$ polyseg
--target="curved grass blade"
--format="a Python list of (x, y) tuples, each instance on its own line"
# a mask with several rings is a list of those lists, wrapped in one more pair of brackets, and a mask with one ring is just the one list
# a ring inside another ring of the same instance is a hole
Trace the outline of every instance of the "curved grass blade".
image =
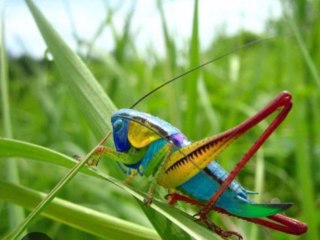
[[(177, 209), (164, 203), (154, 200), (154, 203), (149, 207), (143, 207), (147, 214), (151, 218), (155, 218), (157, 224), (161, 226), (167, 227), (160, 233), (163, 239), (181, 239), (181, 235), (183, 239), (188, 239), (189, 235), (195, 239), (214, 239), (215, 235), (204, 227), (196, 223), (192, 217)], [(70, 165), (74, 165), (75, 160), (58, 152), (33, 144), (21, 141), (2, 138), (0, 138), (0, 160), (4, 157), (19, 157), (36, 160), (47, 163), (52, 163), (60, 166), (67, 167)], [(118, 180), (102, 173), (85, 167), (80, 170), (84, 173), (105, 180), (123, 189), (128, 192), (140, 201), (143, 202), (145, 195), (133, 188), (124, 184)], [(173, 223), (183, 230), (187, 235), (182, 232), (175, 229), (175, 226), (172, 226), (171, 222)], [(170, 222), (161, 218), (163, 216), (171, 221)]]
[[(184, 123), (184, 127), (183, 129), (187, 137), (191, 135), (191, 130), (193, 125), (196, 121), (198, 103), (197, 98), (198, 100), (198, 96), (197, 87), (198, 81), (195, 81), (200, 77), (200, 73), (201, 72), (197, 71), (188, 76), (189, 80), (186, 84), (187, 86), (187, 102), (188, 110), (186, 113)], [(194, 9), (193, 18), (192, 33), (190, 46), (189, 59), (190, 68), (200, 65), (200, 50), (199, 31), (198, 2), (197, 0), (194, 3)]]
[[(313, 173), (311, 169), (315, 167), (311, 164), (312, 158), (316, 156), (311, 154), (313, 148), (318, 148), (311, 146), (313, 141), (316, 141), (310, 135), (311, 130), (308, 130), (308, 125), (312, 126), (314, 121), (317, 126), (318, 122), (310, 116), (310, 112), (315, 111), (312, 107), (313, 104), (311, 98), (305, 98), (298, 102), (296, 108), (300, 110), (296, 115), (295, 119), (296, 119), (295, 123), (299, 130), (296, 133), (297, 145), (300, 148), (296, 148), (296, 163), (298, 171), (297, 172), (298, 182), (303, 182), (303, 186), (300, 190), (303, 199), (302, 203), (304, 211), (304, 218), (308, 220), (309, 230), (306, 237), (309, 239), (319, 239), (320, 235), (319, 230), (319, 219), (316, 214), (317, 210), (317, 206), (314, 199), (317, 194), (315, 190), (314, 183), (311, 177)], [(304, 36), (296, 21), (300, 20), (294, 16), (293, 8), (293, 4), (289, 1), (281, 1), (283, 12), (288, 24), (292, 31), (299, 47), (304, 64), (303, 66), (304, 76), (306, 78), (304, 84), (312, 86), (309, 82), (314, 81), (314, 86), (320, 89), (320, 83), (319, 64), (317, 65), (314, 48), (312, 46), (307, 40), (307, 36)], [(312, 4), (311, 2), (309, 7), (314, 7), (318, 9), (319, 4)], [(302, 1), (297, 5), (302, 4), (306, 6), (307, 1)], [(319, 35), (318, 28), (313, 34)], [(314, 46), (318, 45), (317, 39)], [(299, 141), (300, 139), (304, 139), (304, 141)], [(299, 7), (296, 11), (300, 11)], [(300, 18), (303, 14), (299, 15)]]
[[(50, 203), (55, 197), (60, 190), (75, 176), (88, 161), (92, 156), (95, 152), (95, 148), (93, 148), (82, 161), (80, 161), (72, 167), (69, 171), (55, 186), (49, 193), (31, 212), (17, 228), (13, 231), (7, 235), (5, 239), (17, 239), (22, 233), (31, 223)], [(105, 142), (105, 138), (108, 138), (110, 134), (104, 138), (101, 142)]]
[(64, 83), (68, 85), (72, 95), (80, 108), (84, 116), (90, 124), (95, 135), (100, 139), (104, 137), (111, 127), (110, 122), (104, 120), (109, 118), (116, 109), (116, 108), (103, 89), (83, 62), (78, 55), (77, 55), (70, 49), (36, 7), (31, 0), (26, 0), (27, 4), (45, 41), (57, 67)]
[[(63, 80), (70, 86), (71, 94), (79, 104), (81, 106), (81, 110), (87, 121), (93, 129), (93, 131), (98, 138), (101, 138), (110, 127), (110, 123), (109, 120), (111, 115), (115, 108), (99, 84), (94, 78), (90, 72), (82, 62), (68, 47), (58, 35), (43, 16), (37, 8), (33, 5), (32, 1), (27, 1), (28, 5), (45, 40), (61, 74), (63, 76)], [(155, 226), (159, 224), (154, 218), (150, 219), (150, 220)], [(150, 211), (150, 214), (154, 214), (153, 210), (150, 208), (144, 211)], [(168, 221), (164, 217), (163, 221)], [(63, 187), (64, 183), (60, 186)], [(57, 192), (60, 189), (56, 189)]]
[[(1, 111), (3, 127), (3, 132), (4, 136), (11, 138), (13, 137), (10, 110), (9, 92), (8, 81), (9, 83), (8, 74), (8, 60), (6, 54), (5, 40), (4, 33), (4, 4), (2, 1), (0, 4), (0, 66), (1, 98), (1, 103), (2, 111)], [(10, 204), (8, 206), (9, 224), (9, 228), (12, 229), (16, 227), (24, 218), (24, 212), (22, 208)], [(5, 166), (6, 175), (6, 179), (10, 182), (17, 184), (20, 182), (19, 177), (18, 166), (16, 161), (6, 161)]]
[(286, 17), (288, 21), (287, 21), (292, 30), (292, 31), (300, 49), (304, 62), (305, 60), (305, 65), (306, 65), (318, 88), (320, 88), (320, 75), (317, 67), (315, 62), (313, 60), (306, 44), (302, 36), (300, 29), (299, 29), (295, 20), (290, 14), (287, 8), (290, 4), (286, 5), (283, 0), (282, 2), (285, 16)]
[[(27, 0), (28, 5), (49, 48), (49, 50), (53, 56), (60, 72), (63, 76), (63, 80), (71, 87), (71, 94), (81, 106), (81, 110), (98, 138), (102, 137), (110, 125), (109, 118), (115, 108), (106, 95), (99, 84), (78, 57), (71, 51), (54, 30), (40, 12), (34, 5), (31, 0)], [(182, 220), (171, 212), (175, 209), (168, 206), (164, 207), (159, 207), (156, 203), (152, 205), (156, 210), (176, 224), (195, 239), (205, 239), (212, 238), (213, 234), (209, 231), (201, 226), (195, 223), (192, 218), (188, 216), (188, 221), (186, 217), (182, 217)], [(116, 184), (132, 194), (142, 202), (144, 195), (138, 192), (114, 179), (98, 174), (101, 177)], [(155, 226), (159, 225), (157, 218), (149, 218), (153, 225)], [(148, 216), (156, 213), (150, 208), (143, 209), (148, 212)], [(164, 236), (164, 238), (174, 238), (174, 236)], [(168, 221), (165, 225), (171, 225)], [(166, 222), (165, 218), (161, 218)]]
[[(108, 131), (105, 125), (99, 124), (103, 122), (95, 119), (105, 118), (105, 115), (109, 116), (116, 109), (105, 93), (99, 84), (91, 84), (91, 82), (96, 82), (93, 76), (78, 56), (72, 52), (46, 20), (41, 14), (39, 10), (33, 5), (32, 1), (26, 1), (46, 42), (58, 68), (62, 76), (69, 85), (71, 90), (82, 108), (87, 110), (85, 111), (87, 116), (93, 124), (92, 127), (95, 132), (104, 135), (104, 131)], [(83, 161), (76, 164), (69, 172), (50, 192), (39, 205), (37, 205), (25, 220), (19, 225), (15, 231), (8, 235), (8, 238), (16, 239), (38, 214), (52, 201), (55, 196), (77, 173), (86, 163), (95, 150), (92, 150)], [(110, 122), (108, 125), (110, 129)]]
[[(45, 40), (61, 74), (63, 77), (64, 82), (67, 82), (71, 89), (71, 94), (79, 104), (86, 119), (92, 128), (95, 134), (100, 139), (110, 127), (109, 120), (112, 112), (116, 109), (104, 92), (99, 84), (79, 58), (74, 54), (62, 40), (50, 25), (37, 8), (33, 5), (32, 1), (27, 1), (28, 5)], [(150, 218), (150, 220), (156, 227), (159, 223), (155, 218)], [(144, 211), (149, 212), (148, 216), (156, 213), (150, 208), (149, 208)], [(144, 198), (139, 194), (140, 200)], [(168, 221), (164, 217), (162, 221)], [(60, 187), (64, 187), (63, 183)]]
[[(44, 216), (54, 220), (65, 224), (80, 230), (105, 239), (109, 239), (120, 240), (128, 238), (132, 240), (141, 240), (160, 239), (156, 232), (154, 230), (129, 222), (120, 219), (70, 202), (61, 199), (55, 198), (47, 209), (42, 212)], [(6, 201), (12, 202), (30, 210), (34, 208), (46, 195), (46, 194), (24, 187), (19, 186), (6, 182), (0, 181), (0, 199)]]
[[(5, 158), (14, 157), (31, 159), (35, 160), (42, 161), (65, 167), (70, 168), (76, 164), (77, 162), (75, 159), (45, 147), (22, 141), (0, 137), (0, 157)], [(92, 175), (91, 171), (84, 167), (81, 171)]]

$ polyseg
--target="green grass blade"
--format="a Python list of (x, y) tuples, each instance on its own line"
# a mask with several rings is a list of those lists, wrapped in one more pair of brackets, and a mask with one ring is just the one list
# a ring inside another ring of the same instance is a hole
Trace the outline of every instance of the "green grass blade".
[[(313, 126), (317, 125), (319, 121), (315, 121), (315, 114), (312, 114), (313, 108), (313, 100), (312, 94), (308, 94), (303, 98), (297, 98), (295, 107), (300, 110), (295, 114), (295, 129), (299, 129), (295, 134), (296, 143), (295, 155), (297, 170), (296, 174), (300, 185), (301, 199), (303, 211), (302, 216), (308, 224), (308, 231), (305, 236), (308, 239), (320, 239), (319, 224), (319, 220), (317, 217), (317, 207), (315, 203), (316, 196), (317, 194), (315, 190), (317, 186), (314, 179), (312, 178), (314, 174), (313, 171), (314, 165), (311, 163), (318, 157), (315, 153), (317, 148), (317, 144), (314, 136)], [(315, 40), (318, 29), (311, 33), (311, 37), (314, 33), (313, 39), (308, 38), (308, 34), (303, 35), (299, 26), (298, 23), (306, 23), (308, 14), (307, 7), (312, 8), (316, 6), (317, 4), (308, 3), (307, 1), (300, 1), (294, 4), (293, 2), (286, 1), (282, 1), (282, 6), (284, 14), (291, 29), (295, 37), (303, 59), (303, 64), (301, 69), (304, 84), (309, 87), (310, 91), (315, 87), (320, 88), (320, 77), (316, 60), (317, 52), (313, 50), (309, 40)], [(318, 42), (315, 47), (317, 49)], [(313, 78), (314, 83), (311, 82)]]
[[(319, 218), (317, 218), (317, 209), (316, 205), (314, 201), (316, 193), (315, 194), (312, 179), (311, 163), (312, 159), (309, 150), (309, 146), (307, 126), (304, 124), (299, 124), (302, 122), (306, 122), (306, 117), (305, 106), (303, 106), (307, 104), (307, 101), (300, 100), (302, 101), (297, 102), (296, 106), (299, 110), (296, 114), (294, 119), (296, 120), (295, 125), (296, 123), (295, 129), (300, 128), (301, 130), (296, 133), (296, 146), (298, 146), (296, 149), (296, 155), (297, 175), (300, 185), (299, 191), (301, 192), (301, 196), (303, 196), (302, 203), (302, 207), (303, 211), (302, 216), (303, 218), (308, 220), (308, 231), (306, 234), (306, 239), (319, 239), (319, 230), (318, 226), (319, 222)], [(305, 141), (301, 141), (302, 138)]]
[[(197, 81), (201, 72), (197, 71), (189, 75), (187, 82), (187, 110), (184, 125), (184, 130), (187, 136), (191, 136), (192, 127), (196, 121), (197, 111), (198, 102), (197, 89), (198, 82)], [(195, 0), (193, 18), (193, 23), (191, 41), (190, 47), (189, 60), (190, 68), (192, 68), (199, 65), (200, 63), (199, 59), (200, 57), (199, 31), (198, 6), (198, 2), (199, 1)]]
[[(31, 1), (26, 1), (46, 42), (58, 68), (62, 76), (69, 85), (71, 90), (89, 119), (94, 123), (92, 128), (97, 133), (103, 136), (106, 128), (105, 125), (99, 124), (103, 121), (96, 120), (111, 115), (115, 108), (113, 104), (104, 93), (103, 90), (99, 84), (92, 84), (95, 80), (91, 73), (76, 54), (73, 53), (50, 25)], [(39, 213), (50, 203), (56, 195), (77, 173), (85, 164), (94, 151), (92, 150), (83, 161), (76, 164), (69, 172), (51, 191), (18, 227), (15, 231), (8, 235), (8, 239), (16, 239), (26, 228)], [(93, 108), (96, 111), (92, 111)]]
[(87, 162), (91, 157), (94, 153), (94, 148), (83, 160), (74, 165), (75, 166), (71, 169), (69, 171), (59, 182), (42, 201), (35, 207), (32, 211), (16, 229), (8, 235), (5, 239), (17, 239), (22, 233), (31, 223), (50, 203), (55, 197), (60, 190), (76, 175)]
[[(0, 4), (0, 70), (1, 74), (0, 78), (1, 86), (1, 101), (2, 111), (1, 111), (3, 127), (3, 132), (4, 136), (11, 138), (13, 137), (10, 110), (9, 91), (8, 84), (8, 63), (6, 55), (6, 51), (4, 37), (4, 28), (2, 2)], [(8, 207), (9, 223), (9, 228), (12, 229), (16, 227), (24, 218), (24, 212), (22, 208), (10, 204)], [(19, 178), (18, 165), (16, 161), (6, 161), (5, 167), (6, 175), (6, 179), (10, 182), (17, 184), (19, 184)]]
[[(102, 87), (92, 74), (88, 68), (83, 62), (78, 55), (72, 51), (33, 3), (32, 1), (26, 0), (28, 5), (38, 27), (48, 47), (50, 53), (52, 54), (54, 62), (61, 76), (62, 83), (67, 85), (72, 97), (77, 104), (82, 115), (90, 127), (97, 139), (102, 139), (111, 129), (110, 117), (116, 111), (116, 107), (104, 91)], [(109, 170), (112, 175), (116, 176), (120, 174), (115, 162), (111, 162), (108, 167)]]
[[(254, 191), (258, 193), (262, 193), (263, 191), (264, 186), (265, 168), (263, 149), (260, 149), (257, 153), (257, 157), (255, 169), (255, 186)], [(250, 233), (249, 238), (250, 240), (254, 240), (258, 238), (258, 225), (254, 224), (252, 224), (250, 228)], [(260, 203), (258, 202), (262, 202), (262, 198), (261, 194), (259, 194), (254, 197), (254, 201)]]
[[(290, 1), (284, 10), (290, 15), (290, 19), (284, 14), (276, 20), (270, 15), (264, 33), (254, 34), (247, 32), (224, 36), (224, 24), (208, 48), (200, 53), (203, 58), (211, 59), (215, 52), (225, 52), (237, 44), (243, 44), (270, 34), (280, 36), (257, 47), (244, 49), (241, 54), (237, 53), (200, 70), (201, 79), (182, 79), (154, 94), (152, 100), (144, 101), (138, 108), (164, 119), (179, 128), (183, 126), (192, 141), (232, 127), (246, 118), (246, 111), (242, 111), (242, 104), (248, 104), (256, 110), (273, 97), (278, 91), (289, 90), (294, 97), (294, 106), (286, 121), (264, 146), (266, 179), (260, 203), (273, 201), (292, 202), (293, 206), (286, 214), (309, 224), (309, 230), (304, 236), (293, 236), (266, 229), (260, 226), (252, 231), (251, 239), (319, 239), (319, 221), (320, 213), (317, 205), (319, 198), (317, 191), (320, 185), (320, 170), (319, 151), (320, 141), (319, 126), (320, 118), (319, 71), (320, 55), (317, 47), (319, 42), (319, 1), (315, 0)], [(45, 60), (35, 60), (25, 56), (10, 58), (9, 54), (7, 63), (10, 68), (10, 103), (15, 137), (59, 149), (63, 152), (82, 154), (93, 146), (97, 138), (101, 138), (110, 126), (105, 107), (95, 108), (99, 104), (107, 106), (99, 95), (106, 93), (92, 91), (99, 83), (93, 78), (86, 85), (74, 80), (78, 74), (72, 75), (72, 68), (64, 70), (65, 77), (57, 77), (57, 67), (52, 67), (52, 63)], [(119, 44), (114, 46), (108, 53), (100, 49), (92, 48), (93, 54), (87, 61), (97, 75), (102, 86), (106, 86), (109, 96), (119, 106), (129, 106), (132, 101), (150, 89), (155, 87), (158, 83), (187, 70), (184, 66), (191, 64), (190, 49), (192, 45), (190, 39), (181, 39), (172, 28), (175, 24), (176, 18), (169, 18), (171, 2), (157, 1), (164, 6), (159, 10), (163, 29), (163, 39), (167, 53), (165, 58), (155, 50), (160, 46), (147, 45), (147, 55), (141, 52), (134, 35), (127, 37), (122, 50), (118, 51)], [(52, 186), (52, 177), (41, 178), (41, 172), (30, 166), (39, 165), (44, 169), (65, 170), (52, 165), (60, 165), (70, 168), (76, 163), (73, 159), (47, 149), (21, 142), (0, 141), (0, 155), (8, 157), (18, 156), (41, 160), (41, 164), (26, 160), (8, 159), (14, 164), (27, 164), (28, 171), (23, 171), (23, 181), (26, 187), (35, 188), (41, 184), (46, 190)], [(88, 205), (93, 202), (103, 209), (112, 209), (113, 205), (118, 202), (117, 195), (119, 191), (104, 192), (87, 182), (76, 182), (83, 177), (80, 173), (74, 184), (81, 185), (78, 193), (68, 186), (64, 190), (69, 198), (81, 203), (85, 194)], [(150, 207), (141, 206), (163, 239), (184, 239), (190, 236), (197, 239), (197, 232), (189, 232), (188, 236), (178, 234), (171, 228), (184, 223), (184, 218), (175, 217), (175, 209), (164, 204), (164, 208), (159, 207), (159, 211), (176, 221), (177, 225), (168, 221)], [(229, 148), (218, 160), (228, 170), (232, 169), (260, 130), (254, 130)], [(117, 44), (125, 34), (118, 27), (118, 16), (124, 16), (122, 10), (129, 10), (126, 4), (116, 4), (119, 14), (114, 6), (106, 3), (106, 8), (115, 8), (111, 12), (109, 22), (101, 24), (107, 32), (114, 30), (118, 34), (107, 37)], [(106, 167), (109, 175), (114, 176), (109, 170), (112, 163), (106, 160), (99, 163), (99, 172), (94, 172), (84, 166), (80, 171), (109, 181), (142, 200), (145, 195), (100, 172)], [(226, 229), (237, 229), (246, 238), (250, 236), (252, 224), (241, 220), (233, 222), (232, 218), (212, 214), (217, 224), (224, 225)], [(140, 210), (132, 208), (131, 196), (122, 196), (121, 205), (113, 212), (126, 218), (146, 221)], [(191, 95), (186, 94), (189, 80), (198, 82), (198, 102), (191, 129), (189, 124), (183, 125), (187, 112), (195, 110), (187, 103)], [(249, 189), (253, 189), (253, 174), (260, 176), (254, 169), (252, 164), (256, 164), (258, 170), (259, 161), (254, 160), (238, 177), (239, 182)], [(65, 236), (79, 236), (71, 239), (80, 239), (84, 233), (68, 227), (65, 232), (59, 228), (60, 224), (51, 221), (49, 233), (56, 232)], [(4, 221), (0, 228), (0, 232), (8, 231), (7, 203), (0, 200), (0, 208), (4, 216)], [(87, 45), (87, 37), (79, 42), (81, 50), (94, 46), (95, 42), (93, 37), (91, 45)], [(62, 47), (62, 52), (54, 51), (60, 55), (59, 72), (64, 66), (64, 59), (65, 51)], [(82, 77), (87, 71), (80, 68), (85, 67), (82, 63), (79, 68), (74, 68)], [(1, 171), (7, 173), (6, 164), (8, 160), (0, 161)], [(109, 182), (93, 179), (108, 188), (113, 187)], [(115, 60), (115, 52), (121, 53), (123, 61), (119, 62)], [(190, 225), (181, 227), (194, 231), (191, 218)], [(67, 87), (79, 84), (67, 94)], [(130, 94), (123, 94), (123, 89), (130, 87)], [(41, 222), (36, 222), (32, 228), (43, 226)], [(188, 21), (192, 19), (192, 14), (183, 16)], [(89, 103), (85, 108), (81, 101)], [(92, 97), (96, 98), (98, 103), (94, 103)], [(34, 178), (40, 178), (35, 184)], [(88, 186), (90, 193), (85, 193)], [(130, 213), (137, 214), (131, 218)], [(216, 238), (209, 235), (207, 239)], [(152, 207), (157, 208), (157, 202)], [(47, 232), (48, 228), (42, 230)]]
[(33, 16), (53, 58), (56, 65), (62, 77), (64, 82), (68, 84), (71, 94), (75, 99), (83, 114), (90, 122), (92, 129), (96, 136), (100, 139), (111, 129), (110, 120), (109, 122), (110, 117), (116, 109), (114, 105), (92, 74), (83, 62), (64, 42), (58, 34), (52, 27), (50, 24), (32, 2), (31, 0), (27, 0), (27, 3)]
[[(291, 17), (287, 11), (285, 11), (286, 16), (288, 20), (289, 25), (291, 28), (296, 39), (302, 55), (306, 65), (318, 88), (320, 88), (320, 77), (318, 69), (309, 52), (306, 44), (303, 39), (301, 32), (297, 26), (297, 24), (294, 18)], [(286, 9), (285, 6), (284, 9)]]
[[(80, 230), (97, 236), (106, 239), (120, 240), (125, 239), (139, 240), (148, 239), (160, 239), (155, 231), (114, 217), (64, 200), (57, 198), (52, 201), (52, 203), (41, 213), (46, 217), (65, 224)], [(0, 181), (0, 200), (8, 201), (21, 206), (27, 209), (33, 209), (37, 203), (44, 199), (46, 194), (24, 187), (18, 186), (5, 182)]]
[[(109, 120), (111, 114), (115, 108), (105, 94), (100, 86), (83, 63), (81, 61), (63, 42), (58, 35), (44, 18), (39, 11), (33, 4), (31, 1), (27, 1), (27, 2), (39, 28), (49, 48), (49, 50), (52, 54), (59, 70), (65, 82), (67, 82), (72, 90), (72, 94), (81, 107), (81, 109), (93, 129), (96, 136), (101, 137), (105, 134), (108, 125), (110, 126)], [(58, 192), (59, 188), (56, 188), (51, 192), (51, 196), (46, 199), (50, 201), (54, 195)], [(61, 188), (64, 184), (71, 179), (69, 174), (64, 181), (60, 183)], [(154, 211), (150, 208), (144, 211), (150, 211), (150, 214), (154, 214)], [(158, 223), (153, 221), (153, 225)], [(140, 200), (143, 200), (140, 194)], [(75, 170), (71, 173), (74, 174)]]
[(2, 20), (3, 18), (1, 8), (0, 10), (0, 15), (1, 19), (0, 26), (0, 49), (1, 59), (0, 64), (1, 74), (1, 101), (2, 109), (3, 127), (4, 135), (7, 137), (12, 138), (12, 130), (10, 112), (9, 92), (8, 89), (8, 68), (7, 63), (8, 63), (6, 55), (6, 51), (4, 37), (4, 24)]
[(134, 13), (135, 5), (133, 5), (127, 15), (125, 21), (124, 25), (122, 29), (123, 32), (121, 36), (116, 38), (118, 40), (116, 41), (115, 56), (116, 60), (121, 63), (122, 62), (126, 60), (126, 55), (128, 51), (127, 50), (130, 44), (130, 33), (132, 20)]
[(174, 236), (174, 239), (182, 239), (186, 240), (193, 239), (189, 235), (182, 231), (180, 229), (177, 225), (173, 225), (170, 221), (165, 221), (165, 217), (163, 215), (159, 214), (154, 214), (154, 212), (148, 211), (149, 207), (144, 204), (140, 202), (139, 203), (140, 205), (149, 219), (152, 219), (152, 222), (154, 227), (162, 238), (163, 239), (170, 239)]
[[(74, 54), (62, 40), (48, 22), (30, 0), (26, 0), (41, 33), (48, 45), (49, 51), (52, 55), (63, 80), (68, 84), (71, 91), (71, 95), (75, 98), (79, 106), (81, 106), (81, 110), (93, 131), (98, 138), (101, 138), (110, 127), (109, 119), (110, 115), (114, 112), (115, 108), (101, 87), (86, 67), (82, 62), (79, 57)], [(195, 239), (208, 239), (214, 236), (211, 232), (194, 222), (193, 218), (164, 204), (155, 201), (152, 207), (178, 226)], [(72, 169), (49, 194), (33, 212), (33, 214), (24, 222), (24, 227), (28, 225), (34, 217), (42, 211), (54, 197), (58, 192), (81, 168), (85, 162), (84, 160)], [(142, 202), (145, 195), (140, 193), (112, 178), (99, 174), (98, 175), (113, 183), (129, 192)], [(169, 231), (166, 236), (168, 238), (174, 238), (177, 236), (175, 231)], [(150, 208), (146, 208), (148, 215), (157, 214)], [(173, 225), (165, 219), (166, 226)], [(153, 225), (157, 225), (157, 221), (153, 221)], [(18, 235), (22, 228), (13, 236)], [(179, 236), (182, 235), (180, 230)]]
[[(165, 47), (166, 55), (166, 59), (164, 62), (163, 74), (161, 75), (163, 79), (169, 79), (173, 76), (177, 74), (178, 65), (177, 63), (178, 55), (177, 46), (175, 42), (175, 35), (171, 36), (169, 30), (170, 23), (167, 23), (163, 5), (164, 1), (158, 0), (157, 3), (157, 7), (159, 12), (161, 23), (162, 30), (163, 34), (163, 39)], [(175, 81), (177, 87), (173, 88), (165, 88), (166, 96), (171, 100), (167, 110), (169, 117), (170, 122), (174, 123), (181, 126), (181, 104), (179, 104), (179, 96), (183, 93), (184, 89), (181, 89), (181, 85), (179, 81)]]
[[(109, 120), (111, 115), (116, 109), (90, 72), (82, 62), (68, 47), (62, 40), (42, 15), (39, 10), (35, 7), (31, 1), (27, 1), (29, 7), (47, 44), (57, 66), (62, 76), (64, 81), (68, 83), (71, 90), (71, 94), (79, 104), (83, 113), (97, 137), (101, 138), (105, 133), (108, 128), (110, 129), (110, 124)], [(59, 183), (60, 187), (56, 187), (50, 194), (49, 196), (36, 211), (40, 211), (54, 196), (71, 178), (71, 177), (71, 173), (66, 176), (64, 180)], [(150, 214), (154, 214), (151, 208), (145, 211), (150, 211)], [(77, 171), (82, 167), (78, 163)], [(74, 168), (72, 175), (73, 175), (77, 172)], [(32, 218), (37, 215), (35, 213)], [(153, 224), (157, 224), (157, 222), (153, 222)]]
[[(65, 167), (70, 168), (76, 164), (77, 162), (75, 159), (50, 149), (41, 146), (26, 142), (22, 141), (4, 138), (0, 137), (0, 157), (4, 158), (8, 158), (15, 157), (22, 158), (31, 159), (39, 161), (45, 161), (45, 162)], [(83, 171), (89, 173), (89, 171), (84, 168)]]
[(91, 53), (92, 55), (93, 48), (96, 42), (102, 34), (105, 28), (111, 21), (113, 17), (114, 11), (114, 10), (110, 8), (106, 12), (105, 20), (101, 22), (97, 29), (93, 35), (93, 36), (89, 43), (88, 42), (86, 57), (86, 61), (87, 63), (90, 59)]
[(159, 0), (157, 2), (158, 10), (160, 15), (161, 23), (163, 34), (165, 45), (166, 52), (168, 61), (169, 61), (170, 74), (172, 74), (172, 69), (173, 71), (176, 67), (177, 63), (176, 64), (177, 54), (176, 47), (174, 41), (173, 42), (174, 39), (170, 37), (169, 31), (168, 28), (168, 24), (167, 24), (163, 8), (163, 3)]
[[(152, 216), (155, 218), (159, 218), (159, 213), (167, 218), (170, 222), (166, 220), (158, 219), (158, 224), (166, 226), (166, 236), (169, 239), (180, 237), (184, 234), (177, 231), (171, 223), (172, 222), (184, 231), (189, 235), (196, 239), (214, 239), (215, 235), (207, 229), (195, 222), (193, 218), (177, 209), (159, 201), (155, 200), (151, 207), (144, 208), (147, 212), (148, 216)], [(20, 157), (37, 160), (48, 163), (53, 163), (64, 167), (70, 165), (74, 160), (71, 158), (55, 151), (36, 145), (20, 141), (0, 138), (0, 160), (4, 157)], [(98, 171), (93, 171), (87, 168), (83, 168), (81, 172), (105, 180), (125, 190), (142, 202), (143, 202), (145, 195), (131, 187), (123, 184), (122, 182), (104, 174)], [(156, 214), (152, 209), (152, 208), (158, 212)], [(185, 235), (185, 239), (189, 236)]]

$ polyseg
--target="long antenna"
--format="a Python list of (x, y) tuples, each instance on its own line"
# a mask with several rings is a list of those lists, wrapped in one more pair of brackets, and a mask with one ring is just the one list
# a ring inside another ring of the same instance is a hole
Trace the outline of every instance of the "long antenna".
[(130, 109), (132, 109), (141, 102), (155, 92), (174, 81), (187, 75), (204, 67), (207, 65), (223, 58), (239, 51), (245, 48), (247, 48), (265, 41), (267, 41), (279, 37), (277, 36), (272, 36), (267, 38), (255, 40), (248, 43), (239, 47), (235, 48), (229, 52), (228, 52), (210, 60), (199, 65), (186, 71), (167, 81), (150, 91), (135, 102), (131, 105)]

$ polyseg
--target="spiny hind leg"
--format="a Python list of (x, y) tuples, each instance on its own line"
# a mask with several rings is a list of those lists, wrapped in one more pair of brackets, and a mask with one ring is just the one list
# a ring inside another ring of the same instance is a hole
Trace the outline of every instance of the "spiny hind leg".
[(168, 202), (169, 205), (173, 205), (177, 203), (179, 201), (186, 202), (192, 205), (201, 206), (203, 206), (204, 205), (200, 202), (185, 195), (174, 192), (169, 192), (165, 197), (165, 198)]

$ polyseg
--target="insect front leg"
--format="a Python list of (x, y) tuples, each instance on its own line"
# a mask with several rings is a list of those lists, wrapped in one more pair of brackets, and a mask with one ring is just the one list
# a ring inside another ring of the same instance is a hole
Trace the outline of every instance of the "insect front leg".
[(91, 166), (97, 166), (101, 158), (102, 157), (106, 157), (114, 161), (117, 161), (126, 164), (131, 164), (135, 162), (135, 158), (134, 160), (132, 154), (125, 153), (119, 152), (109, 147), (103, 146), (104, 145), (100, 145), (96, 147), (95, 152), (87, 163)]
[(138, 171), (137, 170), (133, 170), (131, 174), (122, 182), (125, 184), (130, 184), (133, 180), (138, 174)]

